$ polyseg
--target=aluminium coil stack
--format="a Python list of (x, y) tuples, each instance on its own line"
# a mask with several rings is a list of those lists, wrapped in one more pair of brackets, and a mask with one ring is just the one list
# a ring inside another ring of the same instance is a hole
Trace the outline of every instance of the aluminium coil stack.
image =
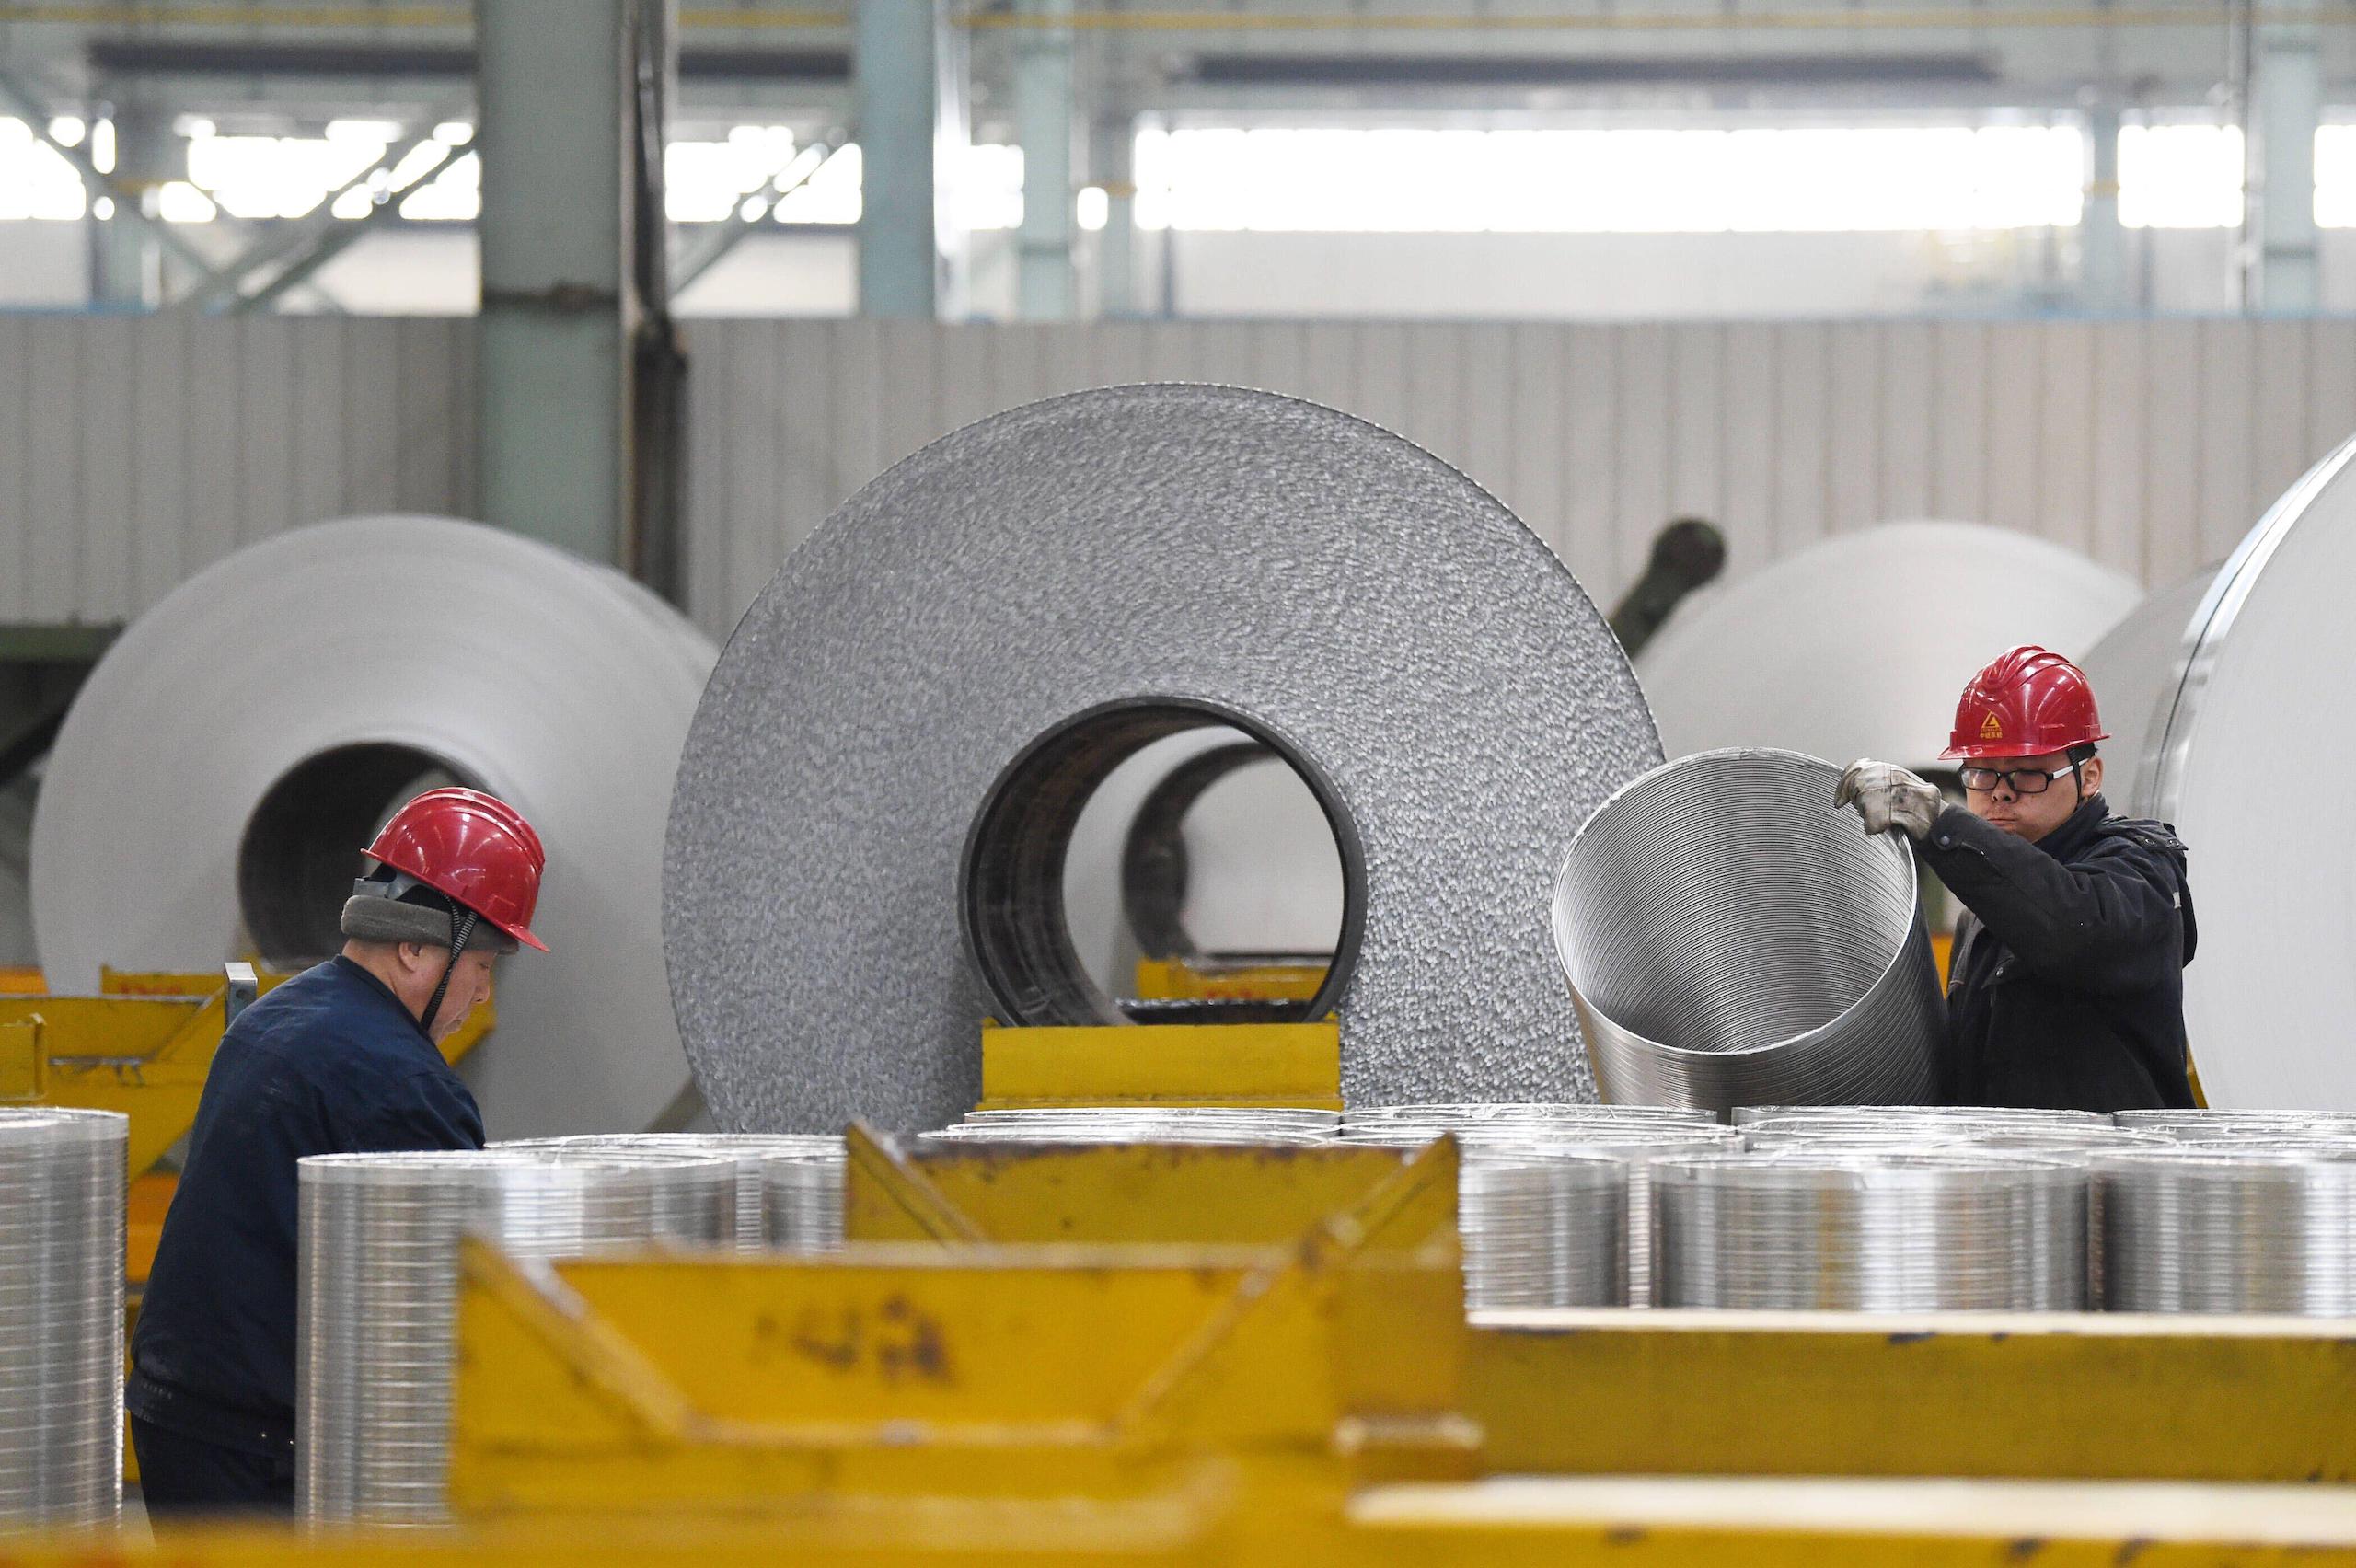
[(296, 1479), (298, 1514), (310, 1522), (432, 1525), (444, 1520), (459, 1239), (469, 1232), (486, 1237), (512, 1257), (552, 1260), (642, 1248), (665, 1238), (665, 1216), (687, 1210), (679, 1191), (709, 1191), (715, 1169), (723, 1182), (733, 1181), (726, 1164), (697, 1156), (666, 1161), (543, 1148), (312, 1156), (300, 1161)]
[(1903, 1311), (1956, 1309), (2067, 1310), (2084, 1307), (2086, 1288), (2086, 1170), (2079, 1162), (1951, 1147), (1926, 1152), (1796, 1147), (1660, 1161), (1653, 1170), (1656, 1235), (1655, 1265), (1662, 1305), (1672, 1307)]
[(1462, 1241), (1466, 1307), (1469, 1311), (1618, 1306), (1627, 1302), (1628, 1163), (1608, 1154), (1542, 1147), (1481, 1146), (1468, 1151), (1461, 1170), (1459, 1226)]
[(1913, 856), (1833, 804), (1840, 768), (1796, 752), (1733, 749), (1680, 757), (1620, 789), (1582, 826), (1563, 865), (1552, 913), (1557, 948), (1604, 1100), (1727, 1110), (1762, 1102), (1836, 1103), (1928, 1100), (1934, 1088), (1933, 1054), (1943, 1029), (1943, 997), (1918, 899)]
[(2106, 1155), (2095, 1168), (2104, 1225), (2105, 1304), (2114, 1310), (2179, 1313), (2279, 1313), (2322, 1316), (2356, 1316), (2356, 1138), (2296, 1142), (2219, 1141)]
[(1135, 1143), (1309, 1146), (1331, 1142), (1341, 1118), (1335, 1112), (1301, 1108), (1210, 1107), (1114, 1105), (1106, 1106), (1062, 1106), (974, 1112), (959, 1123), (920, 1136), (925, 1141), (1092, 1145)]
[(115, 1113), (29, 1108), (0, 1111), (0, 1528), (111, 1526), (121, 1514), (127, 1118)]
[(2156, 1135), (2178, 1142), (2273, 1140), (2290, 1142), (2356, 1138), (2356, 1113), (2294, 1109), (2168, 1109), (2128, 1110), (2115, 1114), (2114, 1121), (2120, 1127)]
[(1579, 1105), (1388, 1106), (1348, 1113), (1341, 1136), (1344, 1142), (1404, 1147), (1452, 1134), (1465, 1146), (1466, 1174), (1460, 1183), (1461, 1227), (1466, 1239), (1468, 1279), (1472, 1269), (1473, 1239), (1489, 1222), (1479, 1207), (1486, 1200), (1469, 1172), (1484, 1159), (1608, 1156), (1626, 1166), (1624, 1241), (1627, 1304), (1641, 1307), (1654, 1304), (1650, 1166), (1657, 1159), (1742, 1147), (1738, 1134), (1717, 1124), (1706, 1112), (1669, 1108)]
[[(674, 1225), (667, 1232), (676, 1239), (733, 1239), (741, 1250), (826, 1251), (839, 1246), (845, 1142), (840, 1136), (791, 1134), (640, 1133), (586, 1135), (493, 1145), (499, 1147), (651, 1154), (659, 1158), (700, 1157), (724, 1161), (734, 1174), (726, 1223), (709, 1238), (691, 1227)], [(772, 1213), (772, 1203), (783, 1205), (782, 1213)]]

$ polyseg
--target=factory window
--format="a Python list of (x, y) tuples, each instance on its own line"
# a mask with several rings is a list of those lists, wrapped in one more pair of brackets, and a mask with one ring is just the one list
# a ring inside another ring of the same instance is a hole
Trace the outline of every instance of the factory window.
[[(1147, 229), (1319, 232), (1695, 233), (1790, 231), (1983, 231), (2072, 225), (2081, 218), (2087, 144), (2078, 125), (1486, 130), (1188, 127), (1138, 137), (1137, 221)], [(301, 218), (332, 195), (335, 216), (356, 221), (390, 198), (407, 220), (469, 222), (479, 213), (479, 167), (466, 122), (442, 124), (387, 169), (404, 132), (390, 121), (339, 120), (317, 136), (222, 134), (209, 120), (183, 118), (188, 176), (162, 187), (157, 211), (175, 223)], [(720, 139), (676, 140), (666, 154), (669, 215), (680, 224), (741, 220), (848, 226), (860, 219), (861, 167), (856, 144), (832, 154), (780, 126), (737, 125)], [(2132, 228), (2231, 228), (2243, 221), (2242, 135), (2235, 126), (2191, 121), (2127, 126), (2119, 137), (2120, 222)], [(77, 221), (90, 210), (80, 174), (21, 120), (0, 118), (0, 219)], [(943, 173), (953, 221), (967, 230), (1009, 230), (1021, 223), (1024, 181), (1020, 147), (983, 143), (953, 154)], [(2316, 212), (2325, 228), (2356, 227), (2356, 124), (2327, 123), (2317, 133)], [(115, 143), (109, 122), (60, 119), (46, 129), (110, 167)], [(1082, 226), (1100, 228), (1107, 213), (1101, 190), (1079, 193)]]

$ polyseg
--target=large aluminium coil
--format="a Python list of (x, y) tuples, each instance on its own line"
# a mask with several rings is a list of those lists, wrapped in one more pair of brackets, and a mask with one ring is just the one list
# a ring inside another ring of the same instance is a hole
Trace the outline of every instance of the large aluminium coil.
[(2114, 1310), (2198, 1313), (2248, 1312), (2356, 1317), (2356, 1141), (2281, 1147), (2214, 1144), (2106, 1156), (2096, 1166), (2104, 1227), (2106, 1304)]
[(1553, 908), (1556, 942), (1606, 1100), (1701, 1107), (1720, 1113), (1755, 1104), (1927, 1100), (1945, 1011), (1937, 972), (1917, 901), (1914, 858), (1891, 836), (1865, 834), (1854, 813), (1833, 805), (1839, 768), (1790, 751), (1728, 750), (1680, 758), (1627, 785), (1594, 813), (1576, 837), (1562, 871)]
[(858, 492), (798, 548), (752, 606), (721, 657), (683, 755), (666, 853), (665, 922), (674, 996), (691, 1065), (719, 1124), (731, 1129), (826, 1129), (860, 1114), (899, 1128), (941, 1125), (979, 1098), (978, 1023), (1122, 1024), (1126, 1017), (1080, 968), (1060, 905), (1065, 848), (1081, 802), (1123, 759), (1162, 736), (1217, 722), (1265, 742), (1318, 794), (1345, 867), (1344, 924), (1325, 986), (1302, 1015), (1338, 1010), (1345, 1100), (1593, 1097), (1572, 1009), (1553, 974), (1542, 913), (1555, 867), (1588, 810), (1661, 756), (1649, 714), (1616, 640), (1559, 558), (1502, 505), (1430, 454), (1348, 415), (1271, 394), (1207, 386), (1146, 386), (1078, 393), (999, 414), (925, 447)]
[(517, 1136), (653, 1124), (687, 1088), (660, 956), (660, 843), (677, 754), (714, 651), (681, 617), (623, 576), (514, 534), (447, 519), (378, 515), (300, 528), (243, 550), (195, 575), (131, 625), (82, 686), (54, 746), (39, 806), (32, 856), (34, 917), (45, 977), (59, 992), (95, 993), (102, 968), (202, 972), (254, 953), (283, 968), (318, 960), (341, 947), (336, 921), (374, 831), (410, 791), (434, 782), (471, 783), (511, 800), (537, 827), (549, 856), (535, 926), (552, 949), (502, 964), (496, 1035), (459, 1065), (494, 1131)]
[(2193, 617), (2218, 575), (2214, 565), (2152, 594), (2078, 660), (2089, 677), (2108, 739), (2100, 746), (2106, 763), (2103, 793), (2124, 814), (2148, 815), (2149, 804), (2142, 797), (2145, 769), (2173, 707), (2185, 670)]
[(2335, 798), (2356, 776), (2356, 619), (2348, 610), (2348, 585), (2356, 582), (2356, 440), (2320, 462), (2281, 498), (2237, 547), (2195, 613), (2184, 674), (2142, 787), (2152, 814), (2173, 824), (2191, 851), (2190, 881), (2200, 926), (2198, 957), (2184, 971), (2185, 1027), (2209, 1102), (2223, 1107), (2288, 1105), (2356, 1111), (2356, 1055), (2343, 1047), (2356, 1007), (2356, 909), (2347, 882), (2356, 859), (2356, 820), (2341, 810), (2276, 809), (2272, 802)]
[(0, 1109), (0, 1529), (112, 1525), (121, 1506), (127, 1118), (113, 1113)]
[(1661, 1161), (1654, 1168), (1655, 1256), (1661, 1304), (1671, 1307), (1900, 1311), (1958, 1309), (2078, 1309), (2085, 1303), (2087, 1170), (2085, 1164), (2023, 1154), (1787, 1149)]
[(1670, 755), (1730, 745), (1788, 748), (1846, 763), (1865, 755), (1922, 769), (1953, 766), (1938, 760), (1958, 698), (1971, 674), (2009, 646), (2032, 641), (2074, 656), (2090, 647), (2144, 596), (2137, 582), (2068, 548), (2005, 528), (1955, 522), (1904, 522), (1835, 536), (1685, 601), (1642, 653), (1637, 669)]
[(297, 1324), (296, 1511), (312, 1522), (431, 1525), (445, 1520), (459, 1238), (481, 1234), (510, 1254), (529, 1260), (584, 1256), (646, 1246), (662, 1239), (666, 1182), (705, 1181), (714, 1162), (701, 1157), (666, 1162), (529, 1149), (321, 1156), (300, 1160)]
[(1460, 1173), (1459, 1215), (1468, 1311), (1620, 1306), (1627, 1302), (1628, 1165), (1607, 1152), (1528, 1146), (1475, 1147), (1467, 1151)]

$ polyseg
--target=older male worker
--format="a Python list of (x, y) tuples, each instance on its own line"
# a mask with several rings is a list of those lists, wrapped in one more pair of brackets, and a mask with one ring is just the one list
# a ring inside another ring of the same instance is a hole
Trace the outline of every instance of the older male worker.
[(2182, 1002), (2182, 967), (2192, 959), (2197, 935), (2183, 847), (2168, 824), (2115, 816), (2102, 796), (2101, 723), (2091, 686), (2076, 664), (2039, 647), (2021, 646), (2000, 655), (1965, 688), (1945, 758), (1958, 761), (1967, 808), (1950, 806), (1936, 788), (1903, 768), (1865, 759), (1846, 770), (1835, 800), (1858, 810), (1869, 830), (1909, 834), (1920, 857), (1967, 908), (1953, 954), (1941, 1092), (1947, 1103), (2108, 1110), (2191, 1105)]
[(324, 1153), (480, 1148), (484, 1131), (474, 1099), (437, 1049), (492, 992), (492, 959), (523, 944), (546, 951), (530, 928), (546, 858), (537, 834), (511, 805), (477, 790), (430, 790), (405, 805), (365, 852), (374, 863), (343, 907), (341, 954), (287, 981), (248, 1009), (225, 1035), (202, 1091), (181, 1179), (165, 1224), (135, 1336), (126, 1400), (146, 1504), (152, 1515), (290, 1510), (294, 1498), (298, 1159)]

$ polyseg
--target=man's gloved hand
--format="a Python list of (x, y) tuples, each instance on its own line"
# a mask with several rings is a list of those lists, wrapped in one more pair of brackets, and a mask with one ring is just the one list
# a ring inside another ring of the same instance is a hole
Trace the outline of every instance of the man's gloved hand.
[(1868, 832), (1887, 832), (1901, 828), (1917, 840), (1925, 837), (1946, 803), (1938, 789), (1904, 767), (1863, 758), (1845, 770), (1836, 790), (1835, 807), (1853, 806), (1858, 811)]

